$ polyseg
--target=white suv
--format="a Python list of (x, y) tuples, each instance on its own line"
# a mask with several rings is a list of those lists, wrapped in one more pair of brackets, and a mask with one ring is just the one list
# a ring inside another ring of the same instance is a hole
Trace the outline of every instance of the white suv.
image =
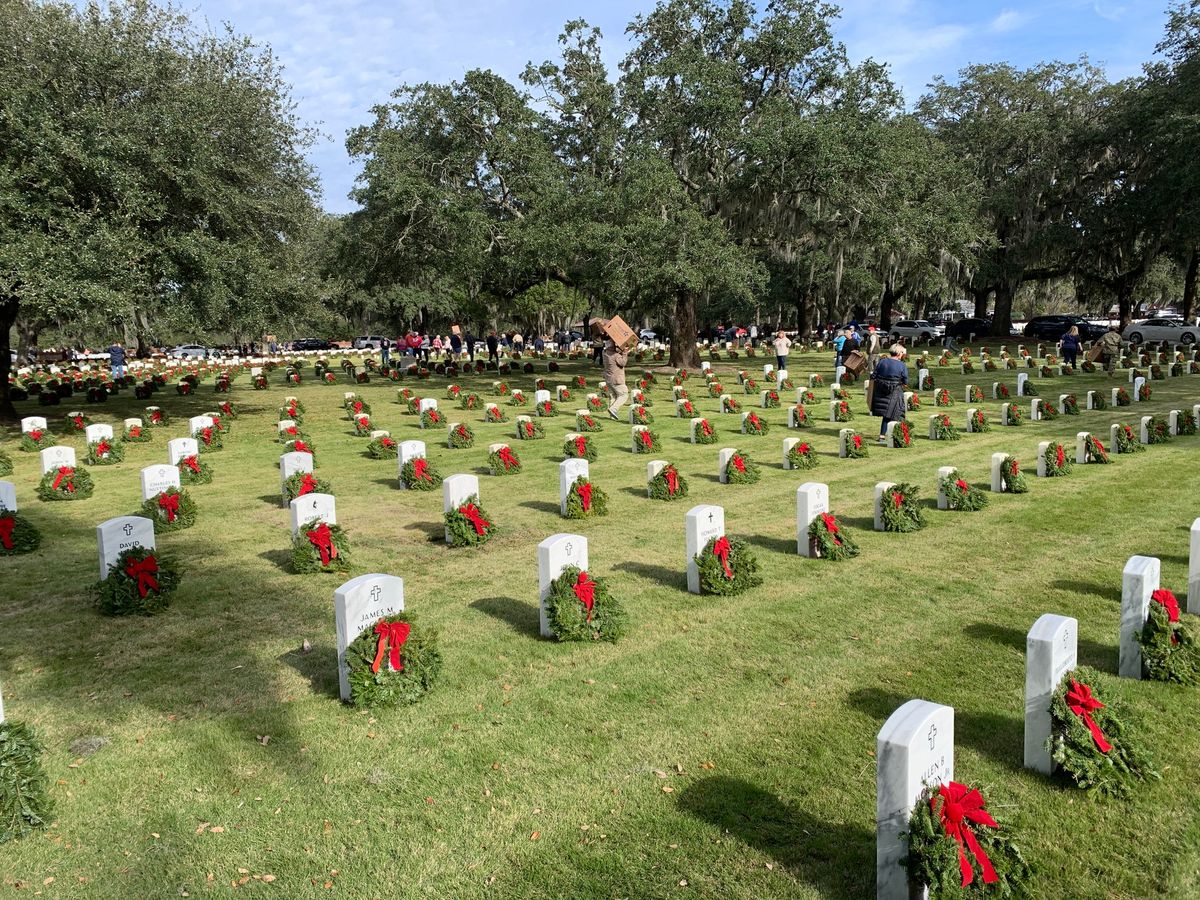
[(372, 336), (361, 336), (354, 339), (353, 344), (353, 349), (381, 349), (384, 336), (378, 335)]
[(1145, 341), (1157, 342), (1164, 341), (1191, 345), (1200, 339), (1200, 328), (1187, 322), (1181, 318), (1163, 317), (1156, 317), (1141, 322), (1133, 323), (1126, 327), (1122, 336), (1132, 344), (1139, 344)]
[(926, 320), (900, 320), (892, 324), (891, 334), (894, 339), (907, 338), (914, 341), (919, 340), (931, 341), (935, 338), (941, 338), (944, 334), (944, 326), (932, 324)]

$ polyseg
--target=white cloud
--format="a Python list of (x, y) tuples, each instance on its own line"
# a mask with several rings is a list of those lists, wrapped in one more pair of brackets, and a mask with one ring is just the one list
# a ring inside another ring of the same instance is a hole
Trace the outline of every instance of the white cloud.
[(1028, 17), (1021, 13), (1011, 9), (1005, 9), (990, 22), (988, 27), (991, 32), (998, 33), (1003, 33), (1012, 31), (1020, 27), (1028, 21)]

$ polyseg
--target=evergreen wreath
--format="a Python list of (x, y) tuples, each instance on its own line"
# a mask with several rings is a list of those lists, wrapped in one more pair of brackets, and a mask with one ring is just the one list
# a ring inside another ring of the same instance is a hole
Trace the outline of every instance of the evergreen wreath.
[(102, 466), (113, 465), (124, 460), (124, 449), (119, 441), (102, 438), (98, 441), (89, 443), (86, 456), (87, 464), (94, 466)]
[(95, 485), (86, 469), (76, 467), (60, 466), (49, 471), (41, 477), (37, 490), (38, 497), (44, 501), (66, 501), (86, 499), (92, 496)]
[(799, 403), (792, 407), (790, 415), (789, 427), (798, 429), (803, 428), (812, 427), (813, 424), (804, 405)]
[(1077, 397), (1074, 393), (1064, 396), (1062, 414), (1071, 416), (1080, 415)]
[(778, 392), (774, 390), (768, 390), (763, 400), (763, 408), (778, 408), (780, 405), (780, 398)]
[(221, 415), (226, 417), (231, 420), (239, 418), (239, 414), (235, 406), (231, 401), (224, 400), (219, 403), (218, 408)]
[[(919, 410), (922, 406), (922, 402), (917, 393), (911, 392), (906, 399), (906, 411), (914, 411)], [(841, 400), (846, 398), (837, 398)]]
[(358, 709), (375, 709), (415, 704), (434, 687), (443, 664), (436, 630), (419, 628), (416, 617), (406, 612), (383, 618), (365, 630), (347, 646), (345, 657), (351, 694), (350, 701)]
[(294, 441), (308, 441), (310, 437), (299, 427), (299, 423), (283, 428), (277, 432), (277, 440), (281, 443), (288, 443)]
[(977, 896), (1025, 897), (1032, 870), (1007, 832), (986, 810), (982, 794), (972, 786), (950, 781), (946, 785), (926, 786), (916, 801), (906, 834), (909, 852), (902, 862), (914, 883), (927, 886), (931, 900)]
[(352, 422), (355, 436), (360, 437), (369, 437), (370, 433), (375, 430), (368, 414), (359, 414), (353, 417)]
[(11, 457), (1, 449), (0, 452), (0, 475), (10, 475), (13, 471), (13, 463)]
[(1138, 390), (1138, 400), (1143, 402), (1151, 400), (1152, 390), (1148, 381), (1140, 386)]
[(837, 401), (834, 407), (834, 421), (840, 423), (850, 422), (853, 418), (853, 413), (847, 401)]
[(141, 514), (154, 522), (155, 533), (165, 533), (183, 530), (191, 527), (196, 523), (197, 505), (187, 492), (176, 488), (170, 487), (143, 502)]
[(1039, 415), (1041, 419), (1050, 421), (1058, 418), (1059, 412), (1053, 403), (1043, 400), (1039, 402)]
[[(778, 387), (782, 390), (794, 390), (794, 383), (789, 377), (780, 382)], [(847, 383), (852, 383), (846, 376), (853, 374), (848, 372), (843, 375), (843, 380)]]
[(908, 423), (903, 420), (895, 421), (892, 431), (892, 439), (891, 446), (894, 448), (906, 449), (912, 447), (912, 436), (911, 429)]
[(1006, 419), (1005, 424), (1008, 426), (1020, 426), (1023, 422), (1023, 418), (1019, 408), (1014, 404), (1010, 403), (1005, 405), (1005, 413)]
[(922, 379), (920, 380), (919, 387), (920, 390), (931, 391), (935, 389), (935, 378), (931, 375), (927, 375)]
[(729, 540), (725, 535), (709, 540), (695, 560), (698, 568), (701, 593), (727, 596), (738, 594), (762, 583), (757, 560), (746, 543), (739, 540)]
[(528, 398), (519, 390), (513, 390), (510, 395), (509, 403), (511, 406), (518, 407), (526, 406), (528, 403)]
[(743, 383), (744, 393), (748, 395), (758, 393), (759, 389), (757, 381), (752, 378), (745, 378), (742, 383)]
[[(252, 386), (254, 390), (266, 390), (268, 387), (268, 382), (266, 376), (262, 374), (260, 374), (252, 378)], [(182, 390), (184, 382), (182, 383), (176, 387), (181, 393), (185, 392)]]
[(789, 447), (787, 454), (788, 461), (792, 469), (798, 470), (815, 468), (819, 463), (819, 459), (815, 454), (813, 446), (806, 442), (800, 442)]
[(24, 554), (37, 549), (42, 539), (40, 532), (29, 520), (15, 512), (11, 512), (0, 505), (0, 556)]
[(210, 484), (214, 478), (211, 466), (196, 455), (190, 455), (180, 460), (177, 467), (180, 474), (180, 481), (182, 485)]
[(421, 424), (424, 429), (428, 429), (440, 426), (443, 422), (443, 418), (441, 412), (435, 408), (427, 408), (421, 414), (420, 418)]
[[(691, 418), (695, 416), (695, 409), (694, 405), (690, 399), (682, 398), (677, 398), (676, 409), (676, 414), (678, 418)], [(778, 406), (778, 402), (774, 405)]]
[(710, 397), (715, 398), (719, 398), (724, 392), (723, 386), (717, 381), (710, 381), (708, 385), (708, 392)]
[(143, 426), (139, 425), (132, 425), (125, 429), (121, 440), (126, 443), (142, 443), (151, 442), (153, 435), (151, 431)]
[(1085, 440), (1085, 459), (1087, 463), (1100, 464), (1107, 464), (1111, 462), (1108, 452), (1100, 440), (1091, 434), (1088, 434)]
[(49, 430), (35, 429), (23, 433), (20, 440), (19, 449), (23, 452), (37, 452), (55, 445), (55, 439)]
[(761, 476), (760, 467), (754, 462), (748, 454), (737, 448), (725, 465), (726, 482), (730, 484), (752, 484), (758, 482)]
[(1196, 418), (1192, 411), (1188, 410), (1181, 410), (1177, 418), (1177, 430), (1179, 435), (1193, 435), (1197, 433), (1197, 423)]
[(492, 404), (486, 407), (484, 421), (490, 423), (504, 423), (510, 420), (507, 414), (499, 405)]
[(400, 469), (399, 480), (407, 488), (411, 490), (424, 491), (434, 490), (442, 484), (443, 478), (436, 468), (422, 455), (408, 460)]
[(327, 523), (319, 519), (313, 519), (302, 524), (293, 539), (291, 561), (293, 571), (299, 574), (309, 574), (321, 572), (334, 572), (343, 573), (349, 570), (351, 564), (349, 542), (341, 526)]
[(994, 391), (994, 395), (995, 399), (1009, 399), (1011, 395), (1009, 388), (1003, 383), (996, 383)]
[(717, 435), (715, 430), (711, 424), (706, 418), (702, 418), (696, 423), (694, 431), (694, 440), (696, 444), (714, 444), (717, 440)]
[(1132, 402), (1128, 392), (1123, 386), (1119, 388), (1117, 388), (1115, 405), (1119, 407), (1129, 406)]
[(49, 791), (49, 780), (40, 762), (45, 748), (31, 727), (21, 721), (7, 720), (0, 723), (0, 844), (25, 836), (33, 831), (47, 826), (53, 813), (53, 806)]
[(351, 419), (358, 415), (371, 415), (371, 406), (356, 394), (352, 394), (344, 399), (343, 405), (347, 412), (347, 417)]
[(80, 412), (73, 412), (68, 414), (66, 422), (68, 431), (80, 434), (86, 432), (87, 427), (92, 424), (92, 420), (87, 416)]
[(968, 402), (973, 403), (982, 403), (984, 400), (983, 392), (981, 388), (973, 385), (970, 389), (970, 394)]
[(764, 436), (769, 432), (769, 427), (768, 423), (754, 412), (749, 412), (742, 421), (742, 433), (751, 436)]
[(653, 415), (644, 404), (640, 404), (633, 407), (631, 414), (631, 423), (637, 425), (650, 425), (654, 420)]
[(961, 364), (961, 374), (974, 374), (974, 366), (972, 361), (968, 360), (964, 360)]
[(845, 444), (846, 458), (859, 459), (869, 457), (869, 446), (861, 433), (855, 431), (848, 435)]
[(935, 405), (939, 407), (949, 407), (954, 405), (954, 401), (949, 391), (944, 388), (936, 390), (935, 397)]
[(1028, 492), (1028, 486), (1024, 475), (1021, 470), (1018, 459), (1011, 456), (1006, 456), (1000, 467), (1004, 492), (1019, 494)]
[(601, 431), (603, 427), (601, 422), (590, 414), (582, 413), (576, 415), (576, 429), (581, 432), (588, 433), (592, 433)]
[(97, 583), (93, 589), (96, 602), (101, 612), (108, 615), (152, 615), (165, 609), (170, 603), (170, 594), (180, 585), (180, 575), (172, 563), (150, 548), (135, 546), (121, 553), (110, 567), (107, 578)]
[(620, 603), (611, 596), (604, 581), (592, 580), (587, 572), (568, 565), (549, 586), (549, 593), (544, 603), (547, 621), (554, 638), (559, 641), (616, 641), (625, 635), (629, 625), (628, 616)]
[(476, 410), (481, 406), (482, 401), (478, 394), (472, 392), (461, 395), (459, 399), (460, 407), (465, 410)]
[(607, 516), (607, 494), (601, 489), (595, 486), (588, 478), (581, 476), (576, 479), (567, 496), (565, 517), (569, 519), (578, 519)]
[(565, 458), (575, 458), (584, 459), (590, 462), (597, 458), (597, 448), (594, 440), (583, 433), (564, 440), (563, 449)]
[(948, 502), (949, 509), (955, 511), (976, 511), (985, 507), (988, 503), (989, 498), (983, 490), (973, 486), (963, 479), (956, 469), (941, 480), (940, 487)]
[(501, 476), (521, 473), (522, 463), (518, 456), (510, 447), (505, 446), (488, 454), (488, 465), (492, 475)]
[(328, 481), (308, 472), (297, 472), (286, 479), (283, 484), (284, 493), (287, 503), (310, 493), (333, 494), (333, 489)]
[(487, 542), (497, 530), (497, 526), (489, 517), (480, 504), (478, 495), (471, 495), (459, 506), (445, 514), (444, 519), (452, 547), (478, 546)]
[(650, 499), (670, 502), (686, 498), (688, 494), (688, 483), (673, 463), (668, 463), (648, 482), (648, 495)]
[(740, 404), (732, 397), (725, 394), (722, 398), (722, 413), (739, 413), (741, 410)]
[(605, 405), (604, 401), (601, 397), (593, 395), (588, 397), (586, 401), (586, 405), (587, 409), (593, 412), (598, 412), (604, 409)]
[(460, 385), (456, 384), (452, 384), (447, 387), (444, 398), (453, 400), (460, 398), (462, 389)]
[(1044, 466), (1047, 477), (1057, 477), (1069, 475), (1073, 466), (1072, 461), (1063, 444), (1056, 442), (1050, 442), (1043, 455)]
[(1161, 777), (1148, 753), (1132, 731), (1121, 719), (1116, 708), (1102, 702), (1092, 688), (1104, 678), (1098, 671), (1080, 666), (1064, 677), (1052, 695), (1050, 707), (1051, 731), (1046, 747), (1054, 761), (1077, 786), (1098, 795), (1129, 798), (1139, 783)]
[(371, 440), (366, 449), (367, 455), (373, 459), (395, 459), (398, 455), (398, 445), (396, 441), (388, 435), (381, 435)]
[(298, 425), (303, 424), (303, 411), (298, 405), (288, 405), (279, 407), (278, 412), (278, 417), (279, 421), (288, 420), (294, 421)]
[(1036, 386), (1031, 380), (1026, 380), (1024, 383), (1024, 391), (1022, 396), (1029, 397), (1036, 397), (1040, 396)]
[(641, 454), (659, 452), (661, 449), (661, 443), (658, 434), (648, 428), (642, 428), (635, 432), (632, 444), (633, 452)]
[(156, 406), (149, 406), (144, 409), (145, 414), (144, 418), (147, 424), (152, 427), (166, 427), (170, 422), (170, 417), (168, 411)]
[(1169, 427), (1168, 422), (1157, 416), (1153, 416), (1146, 426), (1148, 444), (1158, 444), (1171, 442), (1172, 438)]
[(475, 439), (473, 430), (468, 423), (460, 423), (451, 430), (448, 436), (448, 446), (453, 449), (465, 449), (473, 447)]
[(1085, 359), (1081, 364), (1080, 368), (1085, 373), (1090, 374), (1096, 372), (1096, 366), (1092, 361)]
[(821, 513), (815, 517), (808, 530), (808, 534), (811, 554), (815, 557), (835, 561), (841, 561), (858, 555), (859, 547), (833, 513)]
[(407, 414), (419, 415), (421, 412), (420, 406), (422, 397), (411, 394), (404, 399)]
[(809, 376), (809, 388), (823, 386), (824, 384), (823, 376), (815, 373)]
[(880, 514), (885, 532), (908, 533), (923, 529), (926, 524), (924, 514), (918, 503), (919, 488), (909, 483), (897, 483), (886, 489), (880, 498)]
[(544, 429), (540, 422), (532, 419), (525, 419), (517, 423), (516, 433), (518, 438), (524, 440), (539, 440), (545, 437)]
[(558, 415), (558, 409), (554, 401), (548, 400), (540, 401), (536, 406), (536, 412), (538, 417), (553, 417)]
[(942, 414), (935, 417), (933, 422), (935, 439), (945, 441), (956, 441), (961, 439), (961, 435), (950, 419), (949, 415)]
[(634, 391), (631, 398), (634, 405), (648, 408), (654, 405), (653, 400), (650, 396), (641, 391)]
[(1141, 444), (1130, 425), (1122, 424), (1117, 428), (1117, 449), (1120, 454), (1140, 453), (1145, 451), (1145, 446)]
[(572, 398), (571, 390), (561, 385), (557, 391), (556, 402), (562, 403), (569, 402)]
[(220, 431), (213, 427), (205, 427), (196, 431), (193, 436), (197, 441), (199, 452), (202, 453), (214, 452), (223, 448), (223, 439)]
[(1153, 680), (1189, 685), (1200, 683), (1200, 650), (1190, 629), (1181, 621), (1178, 601), (1170, 590), (1160, 589), (1152, 593), (1147, 620), (1137, 638), (1142, 654), (1143, 668), (1147, 676)]

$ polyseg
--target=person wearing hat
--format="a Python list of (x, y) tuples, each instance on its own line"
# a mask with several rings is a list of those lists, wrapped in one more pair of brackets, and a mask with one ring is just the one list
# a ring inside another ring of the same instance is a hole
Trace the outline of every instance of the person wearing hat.
[(866, 346), (868, 356), (867, 367), (867, 374), (873, 373), (878, 363), (882, 349), (880, 336), (875, 326), (872, 325), (868, 327), (867, 348)]
[[(603, 371), (607, 387), (613, 399), (608, 409), (609, 418), (620, 421), (617, 412), (626, 401), (629, 393), (626, 384), (625, 373), (629, 352), (618, 347), (611, 338), (606, 337), (603, 347)], [(608, 323), (605, 321), (601, 323), (601, 328)]]
[(889, 356), (879, 361), (875, 369), (872, 379), (871, 415), (881, 416), (881, 426), (878, 442), (882, 444), (886, 443), (886, 431), (888, 423), (905, 419), (906, 413), (904, 394), (908, 383), (908, 371), (904, 359), (907, 352), (904, 346), (898, 343), (890, 347)]

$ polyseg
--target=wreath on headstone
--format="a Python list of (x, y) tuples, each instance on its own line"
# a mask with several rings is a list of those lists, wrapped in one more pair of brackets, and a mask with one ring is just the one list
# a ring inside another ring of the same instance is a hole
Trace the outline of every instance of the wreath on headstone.
[(634, 439), (632, 444), (634, 453), (641, 454), (655, 453), (661, 451), (661, 441), (658, 434), (647, 427), (643, 427), (634, 433)]
[(728, 414), (736, 414), (741, 412), (741, 407), (737, 400), (730, 396), (724, 395), (722, 398), (722, 412)]
[(177, 467), (179, 471), (181, 484), (186, 485), (208, 484), (212, 482), (213, 474), (211, 466), (196, 455), (190, 455), (180, 460)]
[(441, 671), (442, 660), (436, 631), (417, 627), (417, 618), (406, 612), (383, 618), (365, 630), (348, 645), (345, 656), (353, 705), (359, 708), (382, 708), (414, 704), (432, 689)]
[(55, 445), (55, 438), (48, 429), (34, 429), (22, 434), (18, 448), (23, 452), (37, 452)]
[(1088, 667), (1079, 667), (1064, 677), (1052, 696), (1050, 707), (1051, 733), (1046, 745), (1054, 761), (1077, 786), (1095, 794), (1125, 798), (1132, 795), (1134, 787), (1140, 783), (1161, 777), (1148, 753), (1111, 705), (1103, 703), (1093, 687), (1105, 677)]
[(478, 546), (488, 542), (498, 527), (489, 517), (480, 504), (478, 495), (471, 495), (462, 504), (446, 513), (444, 519), (452, 547)]
[(913, 882), (927, 887), (931, 900), (979, 895), (993, 895), (1001, 897), (1024, 896), (1032, 870), (1006, 828), (1000, 825), (987, 810), (982, 793), (969, 785), (951, 781), (946, 784), (926, 787), (917, 799), (905, 833), (909, 850), (902, 862)]
[(293, 539), (291, 562), (293, 571), (299, 574), (308, 574), (320, 572), (347, 572), (350, 567), (350, 548), (348, 538), (341, 526), (325, 522), (319, 519), (312, 519), (302, 524)]
[(742, 378), (741, 378), (745, 394), (750, 395), (758, 393), (759, 389), (757, 381), (753, 378), (746, 376), (744, 372)]
[(109, 568), (108, 577), (94, 586), (95, 601), (102, 613), (109, 615), (152, 615), (166, 609), (170, 601), (170, 595), (178, 586), (181, 579), (173, 563), (150, 548), (135, 546), (121, 553)]
[(769, 430), (769, 424), (754, 412), (749, 412), (743, 420), (742, 425), (742, 430), (744, 434), (752, 436), (763, 436), (767, 434)]
[(699, 571), (701, 593), (720, 595), (735, 595), (762, 583), (757, 560), (747, 543), (723, 535), (709, 540), (695, 560)]
[(516, 433), (518, 438), (522, 440), (539, 440), (545, 437), (544, 429), (540, 422), (533, 419), (525, 419), (517, 422)]
[(166, 427), (170, 421), (169, 413), (165, 410), (156, 406), (145, 407), (145, 418), (147, 423), (152, 427)]
[(819, 463), (819, 459), (816, 455), (813, 446), (807, 442), (799, 442), (788, 449), (787, 456), (790, 466), (794, 469), (810, 469), (816, 467)]
[(93, 495), (94, 483), (86, 469), (67, 466), (61, 466), (52, 469), (42, 476), (36, 492), (42, 501), (66, 501), (86, 499)]
[(164, 533), (178, 531), (192, 527), (195, 523), (197, 512), (196, 503), (186, 491), (170, 487), (143, 502), (141, 514), (153, 520), (156, 533)]
[(558, 415), (558, 409), (554, 401), (548, 400), (540, 401), (536, 406), (536, 412), (538, 417), (553, 417)]
[(1024, 383), (1022, 396), (1029, 397), (1036, 397), (1040, 396), (1039, 392), (1036, 386), (1032, 381), (1027, 379)]
[(9, 475), (13, 472), (14, 466), (11, 458), (7, 453), (0, 449), (0, 476), (5, 475)]
[(388, 435), (381, 435), (371, 440), (366, 449), (366, 454), (373, 459), (395, 459), (398, 454), (398, 446), (396, 441)]
[(239, 418), (239, 414), (235, 406), (231, 401), (224, 400), (219, 403), (218, 408), (221, 415), (231, 420)]
[(780, 397), (778, 391), (774, 390), (767, 390), (763, 399), (763, 404), (764, 408), (779, 408), (780, 404)]
[(712, 380), (708, 382), (708, 392), (710, 397), (719, 398), (724, 392), (723, 385), (718, 381)]
[(519, 390), (512, 390), (509, 396), (509, 405), (516, 407), (522, 407), (528, 405), (528, 397)]
[(545, 603), (547, 621), (556, 641), (616, 641), (628, 631), (628, 616), (620, 603), (612, 597), (603, 581), (591, 579), (587, 573), (574, 566), (567, 566), (551, 583)]
[(702, 418), (697, 422), (694, 430), (695, 440), (695, 444), (712, 444), (716, 442), (718, 438), (715, 430), (711, 424), (706, 418)]
[(469, 424), (461, 423), (455, 426), (450, 432), (448, 436), (448, 446), (453, 449), (465, 449), (474, 446), (475, 435)]
[(435, 408), (427, 408), (421, 414), (420, 419), (422, 427), (427, 429), (442, 425), (443, 420), (441, 412)]
[(853, 420), (853, 413), (847, 401), (841, 401), (836, 401), (833, 408), (835, 422), (844, 423)]
[(891, 486), (883, 492), (880, 501), (880, 515), (885, 532), (908, 533), (923, 529), (926, 524), (924, 514), (918, 502), (919, 488), (909, 483), (898, 483)]
[(573, 437), (567, 438), (564, 442), (563, 448), (564, 456), (569, 459), (574, 458), (584, 459), (590, 462), (597, 458), (596, 442), (585, 434), (580, 434)]
[(287, 502), (310, 493), (333, 494), (332, 488), (329, 482), (313, 473), (305, 472), (297, 472), (286, 479), (282, 485)]
[(1059, 415), (1059, 411), (1055, 405), (1049, 401), (1042, 399), (1039, 403), (1039, 415), (1041, 419), (1049, 421), (1057, 419)]
[(963, 479), (956, 468), (942, 479), (940, 487), (948, 502), (949, 509), (953, 511), (976, 511), (985, 507), (989, 501), (987, 494), (979, 488), (973, 486)]
[(1085, 439), (1085, 459), (1087, 463), (1094, 464), (1107, 464), (1111, 462), (1110, 456), (1101, 441), (1094, 435), (1089, 433)]
[(102, 437), (100, 440), (89, 443), (86, 458), (87, 464), (95, 466), (113, 465), (124, 460), (124, 450), (120, 442)]
[(1000, 469), (1005, 492), (1016, 494), (1026, 493), (1028, 489), (1027, 481), (1021, 470), (1018, 459), (1012, 456), (1006, 456), (1002, 462)]
[(92, 424), (92, 420), (87, 416), (80, 412), (73, 412), (68, 415), (66, 422), (68, 431), (81, 434), (86, 432), (87, 427)]
[(140, 443), (151, 442), (153, 437), (152, 432), (147, 428), (141, 425), (132, 425), (125, 429), (121, 440), (126, 443)]
[(1147, 438), (1148, 444), (1158, 444), (1171, 442), (1172, 438), (1168, 422), (1160, 417), (1154, 415), (1146, 425)]
[(815, 517), (808, 529), (809, 544), (814, 557), (835, 561), (839, 561), (859, 555), (859, 547), (833, 513), (821, 513)]
[(507, 413), (498, 405), (493, 404), (486, 408), (484, 420), (489, 423), (506, 423), (509, 419)]
[(673, 463), (667, 463), (650, 481), (648, 485), (648, 495), (650, 499), (670, 502), (681, 499), (686, 498), (688, 494), (688, 483)]
[(1069, 475), (1073, 466), (1072, 461), (1063, 444), (1059, 442), (1050, 442), (1043, 454), (1044, 467), (1047, 477), (1057, 477)]
[(278, 417), (280, 421), (287, 420), (293, 421), (298, 426), (302, 424), (304, 416), (302, 408), (298, 405), (289, 404), (278, 408)]
[(354, 435), (358, 437), (369, 437), (371, 433), (375, 429), (368, 414), (356, 414), (352, 419), (353, 431)]
[(443, 478), (439, 472), (426, 457), (419, 456), (408, 460), (400, 469), (399, 478), (407, 489), (421, 491), (432, 491), (442, 484)]
[(1077, 397), (1075, 394), (1069, 394), (1064, 396), (1062, 414), (1071, 416), (1080, 415)]
[(912, 447), (912, 433), (911, 428), (906, 421), (901, 420), (894, 423), (892, 429), (892, 434), (891, 447), (899, 449), (906, 449)]
[(1008, 426), (1019, 426), (1023, 424), (1023, 417), (1020, 410), (1015, 403), (1005, 404), (1005, 424)]
[(514, 450), (505, 445), (497, 450), (490, 452), (488, 458), (488, 465), (492, 475), (501, 476), (520, 473), (522, 466), (521, 460)]
[(1004, 383), (996, 383), (994, 386), (994, 398), (1004, 400), (1009, 399), (1011, 395), (1010, 390)]
[(1152, 395), (1152, 391), (1149, 382), (1143, 382), (1141, 386), (1138, 389), (1138, 400), (1141, 402), (1149, 401)]
[(958, 430), (954, 425), (949, 415), (941, 414), (934, 417), (933, 421), (935, 438), (938, 440), (949, 441), (956, 441), (961, 439), (961, 435)]
[(1152, 592), (1147, 620), (1137, 638), (1141, 650), (1144, 670), (1149, 679), (1190, 685), (1200, 683), (1200, 649), (1191, 630), (1181, 620), (1178, 602), (1173, 593), (1165, 588)]
[(846, 458), (856, 459), (867, 458), (869, 455), (869, 445), (862, 434), (856, 431), (854, 431), (846, 436), (845, 446)]
[[(916, 392), (910, 392), (906, 399), (906, 411), (918, 411), (922, 406), (922, 402), (919, 396)], [(844, 397), (834, 398), (837, 399), (849, 399)]]
[(576, 429), (581, 432), (586, 433), (592, 433), (602, 431), (603, 427), (602, 423), (592, 415), (584, 413), (585, 414), (577, 414), (576, 419)]
[(223, 438), (221, 432), (215, 427), (204, 427), (197, 430), (193, 436), (196, 439), (198, 447), (200, 453), (214, 452), (223, 448)]
[(369, 404), (363, 400), (357, 395), (353, 393), (343, 399), (343, 405), (347, 413), (347, 417), (352, 420), (355, 416), (363, 414), (367, 415), (371, 415), (371, 408)]
[(1119, 388), (1117, 388), (1116, 395), (1115, 405), (1119, 407), (1129, 406), (1132, 402), (1129, 393), (1123, 386)]
[(420, 407), (421, 401), (420, 397), (415, 395), (410, 392), (406, 394), (402, 393), (407, 414), (419, 415), (422, 411)]
[(0, 721), (0, 844), (19, 838), (48, 825), (53, 812), (53, 806), (49, 792), (49, 780), (40, 762), (45, 748), (31, 727), (19, 720)]
[(949, 407), (954, 405), (954, 401), (949, 391), (942, 387), (935, 392), (935, 405), (938, 407)]
[(1177, 430), (1179, 435), (1195, 435), (1197, 432), (1197, 424), (1196, 417), (1191, 410), (1181, 410), (1177, 419)]
[(465, 410), (473, 410), (478, 409), (481, 404), (481, 399), (477, 393), (470, 393), (462, 394), (459, 398), (461, 408)]
[(631, 413), (631, 423), (635, 425), (648, 425), (654, 422), (654, 417), (645, 404), (640, 404), (633, 407)]
[(726, 482), (730, 484), (754, 484), (761, 478), (761, 470), (748, 454), (737, 448), (725, 464)]
[(596, 486), (586, 477), (580, 476), (574, 482), (567, 496), (565, 517), (569, 519), (578, 519), (607, 516), (607, 495), (603, 490)]
[(645, 408), (648, 411), (654, 404), (653, 398), (642, 391), (635, 391), (632, 397), (632, 402), (637, 406)]
[(1116, 431), (1118, 453), (1123, 454), (1137, 453), (1146, 451), (1145, 445), (1141, 444), (1132, 427), (1126, 424), (1120, 424)]
[(0, 555), (16, 555), (31, 552), (37, 549), (42, 539), (40, 532), (29, 520), (15, 512), (11, 512), (0, 505)]

